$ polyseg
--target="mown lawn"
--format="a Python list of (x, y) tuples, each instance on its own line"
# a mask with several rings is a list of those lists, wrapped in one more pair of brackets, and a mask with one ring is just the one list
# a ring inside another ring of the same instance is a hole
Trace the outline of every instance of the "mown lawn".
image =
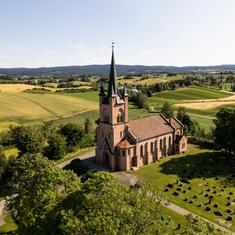
[(139, 170), (133, 173), (138, 175), (141, 182), (149, 183), (164, 193), (169, 200), (197, 214), (228, 227), (234, 231), (235, 231), (235, 159), (220, 152), (214, 152), (208, 149), (202, 149), (194, 145), (190, 145), (187, 153), (171, 156), (160, 160), (160, 162), (155, 163), (141, 167)]

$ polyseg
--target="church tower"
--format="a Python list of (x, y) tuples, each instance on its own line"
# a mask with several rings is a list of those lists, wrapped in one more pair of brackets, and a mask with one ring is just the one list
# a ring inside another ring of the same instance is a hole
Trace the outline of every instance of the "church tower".
[(112, 45), (112, 54), (110, 71), (107, 92), (105, 92), (104, 88), (105, 87), (101, 86), (99, 96), (99, 108), (100, 112), (99, 116), (99, 124), (97, 128), (97, 133), (96, 162), (105, 165), (112, 170), (118, 170), (117, 164), (118, 160), (115, 156), (115, 146), (123, 139), (124, 139), (127, 133), (128, 119), (128, 96), (127, 92), (126, 87), (120, 90), (118, 86), (116, 67), (115, 63), (114, 54), (114, 42)]

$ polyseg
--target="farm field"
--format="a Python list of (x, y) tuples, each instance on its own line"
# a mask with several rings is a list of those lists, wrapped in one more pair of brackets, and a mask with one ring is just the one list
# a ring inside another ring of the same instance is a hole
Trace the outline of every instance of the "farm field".
[(98, 109), (97, 102), (94, 102), (78, 98), (56, 94), (44, 94), (22, 93), (0, 93), (0, 97), (1, 101), (0, 106), (0, 120), (9, 120), (13, 121), (15, 120), (20, 121), (45, 120), (63, 118), (75, 115), (76, 114)]
[(165, 91), (158, 93), (154, 94), (153, 96), (149, 98), (149, 102), (150, 104), (163, 103), (167, 101), (172, 104), (179, 103), (183, 103), (183, 101), (194, 100), (216, 99), (232, 96), (231, 95), (230, 93), (217, 90), (208, 88), (196, 87), (186, 87), (188, 88), (183, 88), (172, 91)]
[(214, 152), (211, 150), (199, 148), (198, 146), (193, 145), (189, 145), (189, 149), (187, 153), (170, 156), (162, 159), (158, 162), (147, 165), (132, 173), (137, 175), (141, 182), (145, 182), (152, 185), (164, 193), (169, 200), (201, 216), (218, 223), (235, 231), (235, 219), (234, 215), (235, 209), (235, 177), (233, 169), (235, 169), (235, 159), (220, 152)]
[[(22, 92), (29, 89), (39, 88), (43, 88), (39, 86), (30, 85), (26, 84), (0, 84), (0, 92), (5, 93), (17, 93)], [(52, 87), (45, 87), (49, 90), (53, 92), (58, 90), (62, 90), (62, 88), (57, 88), (59, 89)]]
[(152, 75), (145, 77), (147, 78), (143, 77), (133, 76), (130, 78), (126, 79), (125, 80), (123, 76), (118, 78), (118, 82), (123, 85), (125, 84), (132, 85), (150, 85), (158, 83), (164, 83), (169, 82), (175, 80), (180, 80), (184, 78), (183, 75), (177, 74), (179, 75), (170, 76), (166, 76), (166, 74), (161, 74), (163, 75), (154, 76), (150, 76)]
[[(34, 91), (32, 93), (20, 92), (25, 89), (32, 88), (33, 86), (21, 84), (10, 84), (5, 86), (6, 90), (0, 93), (0, 97), (1, 101), (0, 106), (0, 132), (8, 129), (10, 125), (16, 125), (21, 123), (35, 121), (54, 120), (58, 124), (70, 122), (76, 122), (80, 125), (83, 125), (84, 120), (88, 117), (94, 122), (98, 117), (98, 104), (99, 100), (98, 91), (69, 93), (63, 92)], [(174, 109), (177, 110), (177, 106), (185, 105), (191, 118), (199, 122), (204, 127), (208, 129), (213, 125), (213, 120), (220, 107), (224, 106), (228, 107), (235, 108), (234, 94), (213, 89), (197, 87), (189, 87), (171, 91), (166, 91), (155, 94), (147, 100), (150, 106), (155, 107), (158, 112), (162, 105), (167, 101), (174, 105)], [(154, 114), (142, 109), (137, 109), (135, 105), (129, 102), (129, 119), (135, 119)], [(203, 105), (209, 102), (214, 102), (215, 99), (222, 99), (226, 101), (225, 105), (223, 102), (222, 106), (204, 109), (201, 108), (201, 104), (196, 108), (191, 105), (194, 102), (198, 103), (203, 101)], [(15, 86), (15, 89), (11, 86)]]

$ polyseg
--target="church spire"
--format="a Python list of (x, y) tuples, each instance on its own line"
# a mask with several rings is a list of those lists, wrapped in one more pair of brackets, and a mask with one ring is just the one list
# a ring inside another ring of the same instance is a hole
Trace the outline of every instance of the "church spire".
[(112, 44), (112, 52), (111, 65), (109, 78), (108, 91), (108, 95), (109, 97), (113, 95), (116, 95), (117, 93), (118, 88), (117, 77), (116, 67), (115, 63), (114, 54), (114, 41)]

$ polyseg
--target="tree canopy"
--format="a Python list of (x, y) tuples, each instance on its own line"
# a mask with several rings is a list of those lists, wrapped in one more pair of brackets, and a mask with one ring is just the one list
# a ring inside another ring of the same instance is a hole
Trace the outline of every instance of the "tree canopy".
[(167, 102), (166, 101), (162, 107), (160, 112), (167, 118), (169, 118), (173, 117), (173, 110), (171, 104)]
[(215, 143), (217, 146), (218, 147), (222, 148), (231, 153), (232, 151), (234, 154), (235, 150), (235, 137), (234, 139), (235, 133), (235, 110), (231, 109), (223, 108), (216, 114), (216, 118), (214, 121), (215, 125), (214, 134)]
[(150, 193), (149, 189), (144, 187), (139, 190), (131, 189), (116, 182), (116, 179), (108, 173), (101, 172), (90, 174), (85, 182), (81, 183), (79, 178), (75, 174), (70, 171), (60, 169), (47, 159), (37, 155), (25, 155), (20, 158), (15, 160), (10, 167), (12, 171), (11, 191), (14, 196), (10, 202), (9, 206), (17, 222), (20, 234), (115, 234), (141, 234), (149, 232), (161, 234), (165, 232), (171, 231), (172, 227), (169, 217), (165, 215), (164, 210), (154, 194)]

